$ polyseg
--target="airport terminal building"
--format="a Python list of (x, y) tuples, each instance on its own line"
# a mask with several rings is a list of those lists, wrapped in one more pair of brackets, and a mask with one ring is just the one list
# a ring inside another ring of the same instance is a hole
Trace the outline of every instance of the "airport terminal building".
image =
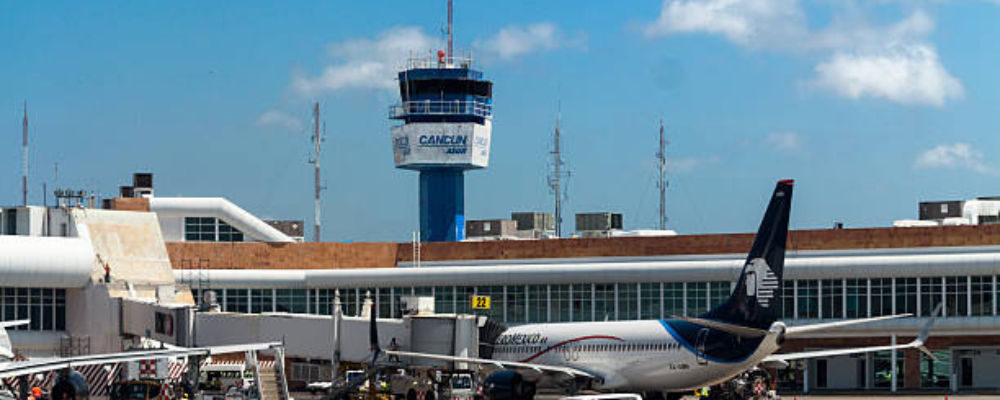
[[(227, 269), (174, 269), (178, 281), (189, 281), (197, 292), (196, 276), (217, 293), (223, 310), (238, 313), (279, 312), (329, 314), (333, 294), (339, 291), (346, 315), (358, 315), (364, 297), (371, 295), (381, 316), (398, 316), (401, 296), (414, 295), (434, 296), (436, 312), (484, 313), (509, 325), (544, 322), (656, 319), (677, 315), (698, 315), (727, 298), (744, 261), (739, 251), (749, 247), (752, 235), (696, 235), (671, 237), (463, 243), (425, 245), (419, 269), (407, 258), (409, 244), (397, 246), (398, 265), (373, 268), (313, 268), (245, 268), (265, 261), (245, 256), (264, 244), (238, 244), (248, 251), (216, 252), (211, 264), (227, 265)], [(912, 340), (938, 303), (944, 303), (944, 316), (937, 324), (928, 346), (935, 351), (936, 361), (915, 350), (814, 360), (800, 366), (801, 370), (789, 385), (808, 391), (950, 389), (955, 391), (997, 389), (991, 370), (1000, 366), (1000, 321), (997, 317), (997, 275), (1000, 264), (1000, 247), (988, 243), (1000, 239), (1000, 226), (800, 231), (792, 233), (782, 297), (785, 322), (795, 324), (909, 313), (917, 317), (887, 321), (785, 342), (786, 352), (885, 344)], [(234, 245), (174, 243), (168, 245), (175, 264), (196, 252), (192, 248), (230, 247)], [(537, 253), (548, 257), (459, 259), (468, 255)], [(490, 310), (472, 310), (469, 301), (472, 295), (491, 296)], [(892, 358), (897, 359), (896, 375), (892, 376)], [(590, 254), (584, 257), (564, 257), (575, 254)], [(625, 256), (641, 250), (645, 255)], [(351, 247), (333, 243), (321, 246)]]
[[(0, 270), (8, 277), (0, 299), (3, 320), (31, 318), (33, 324), (11, 335), (16, 347), (24, 343), (35, 354), (59, 354), (67, 344), (90, 335), (92, 352), (115, 350), (121, 343), (94, 341), (94, 337), (119, 331), (141, 336), (144, 330), (135, 324), (146, 299), (161, 299), (150, 312), (171, 313), (178, 323), (197, 327), (215, 315), (252, 319), (280, 317), (289, 343), (305, 331), (322, 338), (335, 296), (339, 293), (344, 315), (359, 315), (362, 301), (369, 295), (381, 317), (399, 317), (402, 296), (433, 296), (435, 312), (484, 314), (507, 325), (544, 322), (652, 319), (703, 313), (728, 296), (752, 240), (752, 234), (681, 235), (677, 236), (427, 243), (416, 252), (411, 243), (302, 243), (223, 199), (161, 199), (153, 198), (118, 198), (106, 204), (111, 210), (9, 207), (0, 210), (1, 243), (20, 246), (16, 257), (0, 258)], [(784, 352), (910, 342), (937, 304), (944, 303), (944, 315), (937, 323), (928, 344), (937, 361), (915, 350), (811, 360), (778, 373), (784, 387), (802, 391), (1000, 391), (994, 372), (1000, 365), (1000, 320), (997, 316), (997, 276), (1000, 272), (1000, 224), (793, 231), (790, 235), (782, 300), (784, 319), (788, 325), (911, 312), (916, 318), (896, 319), (787, 341)], [(314, 379), (313, 367), (329, 362), (329, 345), (321, 343), (311, 346), (288, 345), (291, 381)], [(193, 300), (212, 290), (222, 310), (196, 313)], [(469, 299), (473, 294), (492, 298), (489, 310), (472, 310)], [(123, 315), (111, 316), (115, 299), (130, 304)], [(178, 337), (155, 331), (156, 339), (179, 342)], [(173, 269), (171, 283), (160, 279), (164, 268)], [(207, 345), (196, 338), (183, 338), (188, 344)], [(236, 333), (215, 332), (214, 338)], [(56, 245), (67, 253), (50, 251)]]

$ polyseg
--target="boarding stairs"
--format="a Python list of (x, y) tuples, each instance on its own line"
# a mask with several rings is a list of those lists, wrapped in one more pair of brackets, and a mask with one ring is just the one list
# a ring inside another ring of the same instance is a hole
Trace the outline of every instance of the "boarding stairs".
[(275, 349), (275, 363), (267, 366), (258, 366), (259, 388), (261, 396), (261, 400), (289, 400), (289, 395), (284, 365), (284, 352), (282, 347)]

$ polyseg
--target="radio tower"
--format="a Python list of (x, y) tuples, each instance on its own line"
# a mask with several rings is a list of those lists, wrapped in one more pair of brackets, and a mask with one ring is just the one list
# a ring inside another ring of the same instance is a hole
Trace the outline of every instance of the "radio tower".
[(320, 145), (322, 138), (320, 135), (320, 121), (319, 102), (314, 103), (314, 126), (315, 132), (312, 138), (315, 145), (315, 158), (313, 159), (314, 169), (314, 176), (315, 180), (314, 185), (315, 194), (314, 225), (314, 241), (318, 243), (321, 239), (321, 213), (320, 198), (321, 188), (320, 170), (321, 166), (320, 161)]
[(28, 166), (29, 144), (29, 126), (26, 102), (25, 100), (23, 110), (23, 123), (22, 158), (22, 204), (27, 207), (28, 179)]
[(554, 196), (554, 221), (556, 237), (562, 237), (562, 202), (565, 196), (565, 188), (562, 184), (562, 178), (569, 175), (569, 171), (562, 168), (565, 163), (561, 156), (561, 135), (559, 127), (560, 113), (557, 112), (553, 137), (552, 166), (552, 171), (548, 178), (548, 184), (551, 192)]
[(669, 184), (666, 177), (666, 155), (665, 153), (668, 142), (665, 136), (663, 123), (661, 118), (659, 125), (659, 150), (656, 155), (657, 157), (659, 173), (658, 185), (659, 193), (659, 211), (658, 230), (665, 230), (667, 221), (666, 208), (666, 190)]
[(447, 7), (447, 62), (453, 62), (453, 0), (448, 0)]

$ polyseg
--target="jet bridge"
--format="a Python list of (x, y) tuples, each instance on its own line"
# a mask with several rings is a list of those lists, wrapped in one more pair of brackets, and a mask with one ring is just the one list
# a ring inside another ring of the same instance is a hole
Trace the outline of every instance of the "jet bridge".
[(193, 335), (195, 309), (192, 305), (180, 304), (159, 304), (152, 301), (147, 301), (128, 299), (121, 299), (121, 334), (152, 339), (166, 344), (187, 347), (193, 347), (195, 343)]
[[(344, 316), (339, 313), (332, 316), (304, 314), (272, 313), (252, 314), (221, 312), (196, 312), (194, 328), (195, 345), (200, 346), (220, 345), (231, 343), (262, 341), (281, 341), (285, 343), (285, 350), (288, 357), (331, 360), (335, 363), (362, 363), (370, 361), (371, 353), (369, 338), (370, 320), (368, 316)], [(454, 355), (468, 357), (478, 357), (480, 341), (480, 317), (460, 314), (435, 314), (431, 312), (423, 312), (399, 318), (378, 318), (379, 343), (382, 347), (388, 349), (394, 346), (400, 350)], [(453, 367), (448, 363), (441, 362), (428, 366), (441, 367)], [(428, 360), (400, 360), (404, 362), (425, 363)]]

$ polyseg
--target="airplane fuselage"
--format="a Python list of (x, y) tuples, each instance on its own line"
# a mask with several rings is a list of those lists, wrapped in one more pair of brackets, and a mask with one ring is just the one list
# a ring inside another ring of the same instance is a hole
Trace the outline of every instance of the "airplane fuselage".
[(564, 366), (589, 372), (604, 378), (596, 389), (610, 389), (644, 391), (684, 391), (712, 385), (727, 380), (756, 365), (764, 358), (778, 349), (778, 338), (783, 326), (780, 322), (775, 324), (765, 337), (747, 340), (716, 330), (680, 320), (644, 320), (639, 321), (586, 322), (521, 325), (508, 329), (497, 340), (493, 358), (498, 360)]

